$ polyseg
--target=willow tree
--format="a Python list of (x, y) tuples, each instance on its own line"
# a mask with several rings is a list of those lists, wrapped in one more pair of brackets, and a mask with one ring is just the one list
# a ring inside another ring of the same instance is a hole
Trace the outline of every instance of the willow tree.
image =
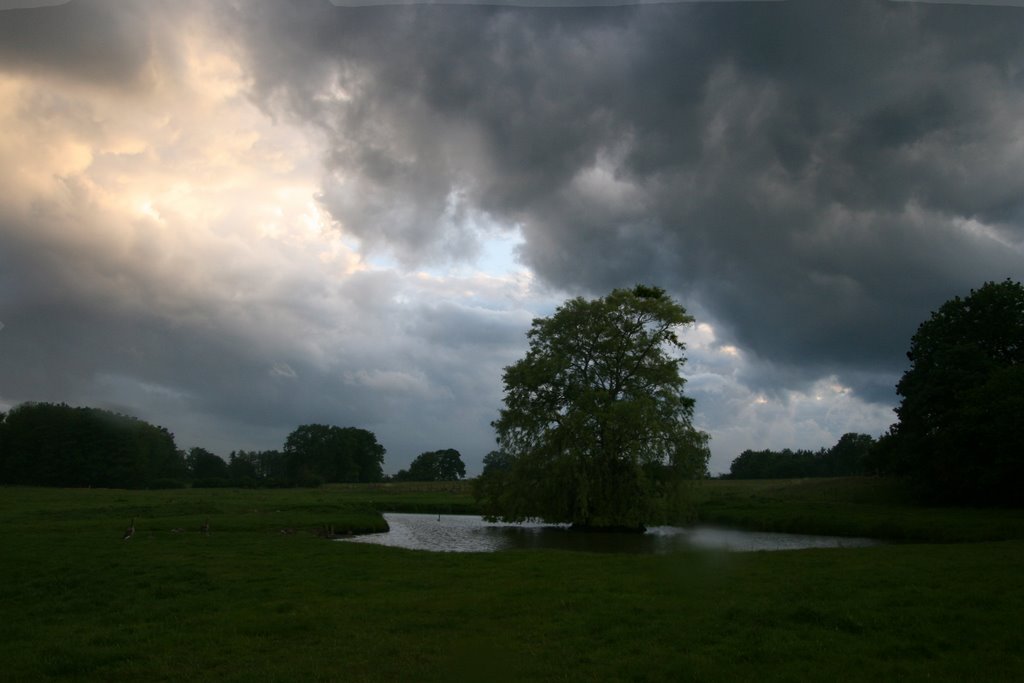
[(647, 525), (672, 520), (679, 512), (684, 481), (706, 474), (708, 457), (707, 436), (692, 426), (694, 400), (684, 395), (684, 345), (677, 333), (694, 319), (661, 288), (638, 286), (630, 290), (618, 289), (602, 299), (575, 298), (566, 302), (551, 317), (535, 319), (528, 334), (530, 345), (527, 355), (504, 371), (505, 406), (494, 424), (500, 449), (492, 459), (502, 466), (488, 467), (479, 479), (475, 491), (486, 516), (492, 520), (519, 521), (530, 519), (567, 523), (580, 527), (641, 529)]

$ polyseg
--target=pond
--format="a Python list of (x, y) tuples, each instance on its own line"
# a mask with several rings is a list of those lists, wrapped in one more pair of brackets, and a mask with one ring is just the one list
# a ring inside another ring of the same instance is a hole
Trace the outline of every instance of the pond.
[(345, 538), (342, 542), (370, 543), (409, 549), (443, 552), (490, 552), (513, 549), (555, 549), (600, 552), (660, 554), (689, 549), (700, 549), (739, 552), (841, 547), (864, 547), (878, 544), (872, 539), (745, 531), (711, 526), (677, 527), (664, 526), (649, 528), (645, 534), (631, 534), (570, 531), (565, 525), (525, 524), (517, 525), (486, 522), (479, 516), (384, 513), (390, 532)]

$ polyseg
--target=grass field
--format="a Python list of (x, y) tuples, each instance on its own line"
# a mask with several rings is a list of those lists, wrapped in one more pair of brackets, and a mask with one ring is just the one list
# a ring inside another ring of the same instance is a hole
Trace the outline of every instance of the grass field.
[[(705, 553), (647, 556), (528, 551), (491, 554), (435, 554), (327, 541), (315, 535), (318, 527), (365, 528), (379, 518), (365, 506), (384, 493), (330, 486), (321, 490), (259, 491), (221, 490), (152, 492), (0, 488), (0, 521), (8, 531), (0, 557), (0, 679), (9, 681), (64, 680), (114, 681), (641, 680), (871, 680), (1023, 680), (1024, 542), (905, 543), (865, 548), (741, 554)], [(835, 482), (840, 491), (802, 489), (797, 483), (711, 482), (698, 509), (793, 511), (846, 496), (864, 515), (873, 506), (900, 505), (859, 484)], [(445, 492), (394, 488), (388, 493), (405, 504), (439, 502)], [(136, 517), (136, 537), (123, 542), (120, 535), (131, 516)], [(196, 530), (209, 517), (210, 535)]]
[(421, 513), (464, 514), (478, 514), (478, 508), (472, 493), (472, 480), (463, 480), (450, 482), (413, 482), (366, 484), (331, 484), (324, 488), (329, 491), (343, 495), (345, 500), (355, 504), (364, 505), (380, 511)]
[(897, 480), (861, 477), (826, 479), (764, 480), (713, 480), (698, 482), (693, 490), (697, 518), (702, 522), (724, 524), (748, 529), (870, 537), (902, 541), (952, 542), (1024, 539), (1024, 510), (939, 507), (927, 507), (914, 504), (909, 490)]

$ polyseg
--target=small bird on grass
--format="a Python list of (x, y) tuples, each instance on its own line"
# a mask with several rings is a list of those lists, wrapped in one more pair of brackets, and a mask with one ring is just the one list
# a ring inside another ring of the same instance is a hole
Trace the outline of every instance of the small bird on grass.
[(206, 519), (202, 525), (201, 524), (200, 530), (202, 534), (207, 535), (209, 534), (209, 519)]
[(132, 538), (135, 532), (134, 518), (132, 518), (129, 525), (124, 533), (123, 538), (126, 541)]

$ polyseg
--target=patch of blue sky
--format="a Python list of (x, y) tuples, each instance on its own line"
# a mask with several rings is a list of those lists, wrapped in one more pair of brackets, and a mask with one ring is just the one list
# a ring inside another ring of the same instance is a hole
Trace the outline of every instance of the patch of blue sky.
[(521, 231), (517, 225), (514, 229), (498, 233), (491, 233), (481, 240), (481, 247), (480, 254), (476, 261), (476, 269), (480, 272), (495, 277), (503, 277), (515, 273), (526, 270), (519, 258), (520, 247), (524, 244), (524, 239)]

